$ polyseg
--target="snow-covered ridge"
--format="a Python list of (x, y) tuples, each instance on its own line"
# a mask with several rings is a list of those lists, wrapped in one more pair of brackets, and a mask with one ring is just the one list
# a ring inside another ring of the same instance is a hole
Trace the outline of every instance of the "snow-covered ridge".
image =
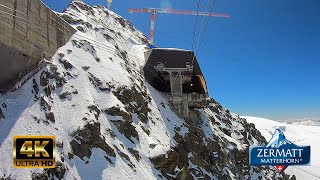
[[(145, 62), (143, 53), (146, 48), (147, 38), (129, 22), (118, 15), (100, 6), (91, 7), (80, 1), (72, 1), (69, 6), (61, 15), (64, 19), (78, 30), (66, 45), (59, 49), (47, 65), (16, 91), (5, 94), (0, 100), (0, 179), (149, 179), (245, 179), (289, 177), (285, 175), (280, 175), (270, 168), (252, 167), (248, 166), (248, 156), (249, 146), (253, 144), (259, 145), (266, 144), (265, 140), (255, 128), (237, 115), (224, 108), (212, 99), (211, 107), (193, 110), (189, 118), (182, 119), (173, 111), (169, 104), (167, 95), (157, 91), (146, 83), (141, 70)], [(57, 167), (53, 169), (13, 169), (12, 161), (12, 138), (16, 135), (55, 135), (57, 143)]]
[(287, 121), (284, 123), (296, 125), (300, 125), (315, 126), (320, 126), (320, 120), (299, 120), (297, 121)]

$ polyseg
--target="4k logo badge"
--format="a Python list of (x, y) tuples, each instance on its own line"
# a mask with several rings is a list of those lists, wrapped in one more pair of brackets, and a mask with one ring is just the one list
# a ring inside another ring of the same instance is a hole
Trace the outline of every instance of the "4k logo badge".
[(56, 167), (55, 157), (56, 153), (55, 144), (55, 137), (53, 136), (14, 136), (13, 141), (13, 166), (16, 168), (52, 168)]
[(299, 146), (286, 139), (284, 133), (280, 129), (276, 129), (269, 142), (266, 146), (250, 146), (249, 161), (250, 165), (258, 166), (269, 165), (273, 166), (279, 173), (283, 172), (288, 166), (293, 165), (306, 165), (310, 164), (310, 146)]

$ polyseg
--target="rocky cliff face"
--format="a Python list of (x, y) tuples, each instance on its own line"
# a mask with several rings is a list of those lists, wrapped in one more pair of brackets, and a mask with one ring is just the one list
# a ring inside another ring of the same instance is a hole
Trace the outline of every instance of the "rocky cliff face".
[[(80, 1), (73, 1), (65, 11), (59, 15), (78, 30), (68, 43), (57, 51), (51, 62), (20, 88), (1, 97), (0, 122), (0, 179), (159, 179), (257, 179), (290, 178), (285, 175), (280, 175), (274, 170), (268, 167), (250, 167), (248, 163), (248, 153), (250, 145), (265, 145), (266, 141), (255, 127), (229, 111), (213, 100), (208, 108), (191, 110), (191, 117), (183, 120), (173, 111), (169, 104), (167, 95), (157, 91), (146, 83), (141, 70), (145, 63), (143, 52), (146, 47), (147, 38), (128, 21), (101, 6), (91, 7)], [(13, 169), (12, 164), (12, 140), (13, 135), (55, 135), (57, 143), (57, 167), (53, 169)]]

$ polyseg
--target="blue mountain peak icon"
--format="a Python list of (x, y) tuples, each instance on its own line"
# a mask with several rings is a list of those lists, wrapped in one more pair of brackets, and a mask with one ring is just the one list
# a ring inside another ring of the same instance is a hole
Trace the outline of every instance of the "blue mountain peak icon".
[(293, 144), (293, 143), (286, 139), (284, 134), (280, 129), (276, 129), (269, 142), (266, 146), (266, 147), (277, 148), (281, 147), (282, 145), (286, 145)]

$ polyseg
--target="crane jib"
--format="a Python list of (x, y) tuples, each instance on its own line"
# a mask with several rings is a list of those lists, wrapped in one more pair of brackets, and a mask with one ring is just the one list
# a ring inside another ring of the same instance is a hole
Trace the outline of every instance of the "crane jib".
[(154, 37), (154, 22), (155, 14), (158, 13), (176, 14), (185, 15), (194, 15), (205, 16), (209, 16), (225, 18), (229, 18), (230, 16), (226, 14), (216, 13), (200, 12), (185, 10), (179, 10), (167, 8), (145, 8), (139, 9), (133, 8), (129, 8), (129, 13), (136, 13), (141, 12), (148, 13), (152, 13), (151, 20), (150, 32), (149, 36), (150, 34), (149, 40), (150, 38), (151, 43), (153, 43)]

